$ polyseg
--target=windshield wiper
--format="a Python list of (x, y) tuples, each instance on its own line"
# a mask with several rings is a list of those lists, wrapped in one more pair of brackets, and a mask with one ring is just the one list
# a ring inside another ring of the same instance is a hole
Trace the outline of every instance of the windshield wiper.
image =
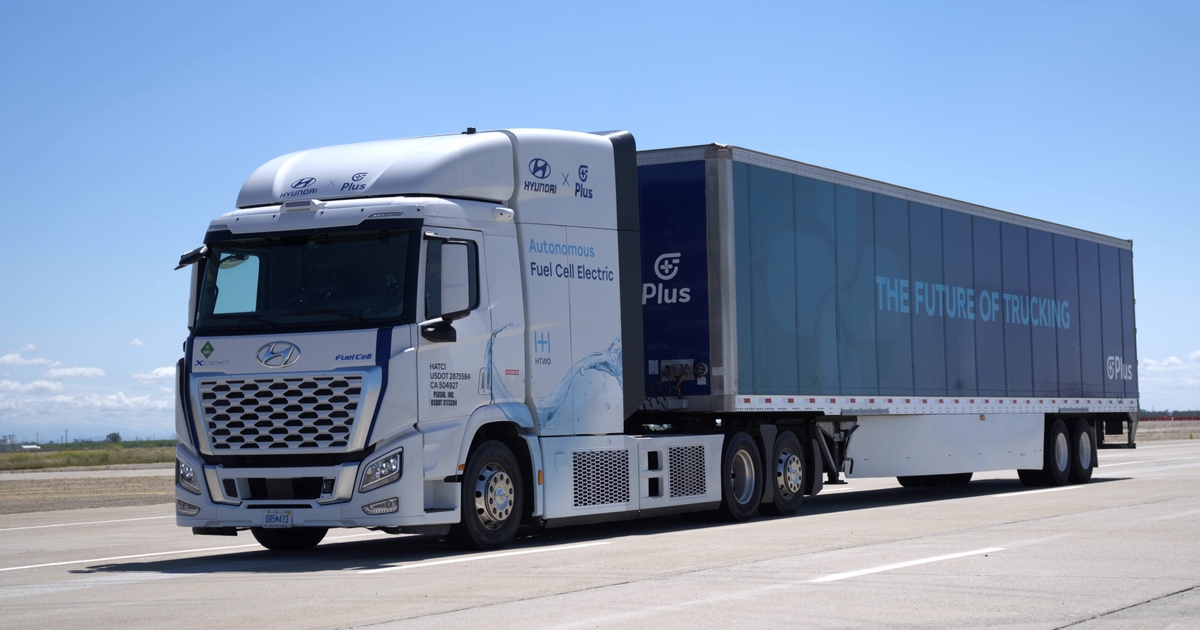
[(347, 309), (313, 309), (313, 310), (285, 313), (288, 315), (298, 315), (296, 316), (306, 315), (327, 314), (340, 316), (351, 319), (362, 325), (366, 326), (367, 322), (363, 317), (351, 312)]

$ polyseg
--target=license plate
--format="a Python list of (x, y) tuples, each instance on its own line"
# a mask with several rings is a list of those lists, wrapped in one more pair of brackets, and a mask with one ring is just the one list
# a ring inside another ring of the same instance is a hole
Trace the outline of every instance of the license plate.
[(292, 525), (292, 510), (268, 510), (264, 513), (263, 528), (290, 528)]

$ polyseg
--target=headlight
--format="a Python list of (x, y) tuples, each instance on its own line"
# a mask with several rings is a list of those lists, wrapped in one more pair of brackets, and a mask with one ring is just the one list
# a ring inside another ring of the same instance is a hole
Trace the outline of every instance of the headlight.
[(201, 494), (201, 490), (197, 481), (194, 467), (184, 461), (177, 459), (176, 474), (176, 483), (184, 489), (197, 495)]
[(402, 454), (402, 450), (372, 462), (365, 467), (360, 485), (359, 492), (366, 492), (399, 480), (401, 475)]

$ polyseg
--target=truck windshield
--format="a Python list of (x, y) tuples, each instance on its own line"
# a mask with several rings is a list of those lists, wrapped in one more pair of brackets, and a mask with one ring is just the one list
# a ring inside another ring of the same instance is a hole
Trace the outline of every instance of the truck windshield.
[(289, 235), (220, 241), (211, 244), (201, 283), (196, 332), (263, 332), (320, 328), (362, 328), (411, 323), (415, 314), (414, 306), (405, 300), (415, 294), (415, 258), (409, 255), (419, 247), (415, 230), (376, 230), (366, 231)]

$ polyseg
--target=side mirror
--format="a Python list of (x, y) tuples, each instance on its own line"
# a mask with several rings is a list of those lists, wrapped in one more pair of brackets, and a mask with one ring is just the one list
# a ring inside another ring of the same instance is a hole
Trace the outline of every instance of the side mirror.
[(422, 337), (429, 341), (437, 343), (448, 342), (455, 342), (457, 338), (456, 330), (451, 323), (443, 318), (436, 318), (419, 324)]

